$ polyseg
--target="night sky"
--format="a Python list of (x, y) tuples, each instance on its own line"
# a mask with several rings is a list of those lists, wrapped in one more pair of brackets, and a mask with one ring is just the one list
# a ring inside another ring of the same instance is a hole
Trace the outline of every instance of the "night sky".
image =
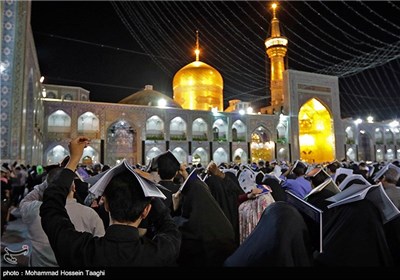
[[(79, 86), (91, 91), (91, 101), (116, 102), (150, 84), (158, 91), (172, 97), (172, 78), (177, 71), (194, 60), (195, 34), (199, 30), (201, 51), (200, 60), (216, 68), (224, 78), (224, 99), (226, 108), (229, 98), (252, 102), (255, 108), (269, 105), (269, 60), (265, 53), (264, 40), (268, 37), (272, 12), (270, 2), (248, 1), (220, 1), (214, 2), (198, 1), (168, 2), (132, 1), (93, 1), (89, 2), (75, 1), (32, 1), (31, 23), (41, 72), (48, 84)], [(280, 3), (277, 13), (283, 35), (289, 39), (289, 48), (286, 61), (289, 69), (339, 76), (341, 107), (342, 117), (366, 118), (370, 114), (377, 120), (389, 120), (400, 116), (400, 2), (380, 1), (308, 1), (285, 1)]]

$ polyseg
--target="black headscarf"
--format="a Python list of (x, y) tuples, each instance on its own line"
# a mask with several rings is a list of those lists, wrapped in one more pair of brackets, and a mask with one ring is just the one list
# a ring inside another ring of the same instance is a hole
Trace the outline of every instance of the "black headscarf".
[(286, 202), (278, 201), (269, 205), (264, 211), (259, 222), (252, 232), (241, 245), (224, 263), (225, 266), (240, 267), (254, 266), (263, 267), (312, 266), (312, 251), (307, 227), (301, 215), (296, 208)]
[(210, 192), (207, 185), (195, 175), (194, 179), (187, 181), (182, 191), (182, 201), (180, 223), (179, 228), (182, 234), (182, 241), (178, 263), (181, 266), (199, 267), (212, 266), (222, 266), (224, 261), (237, 247), (235, 241), (235, 236), (233, 228), (231, 224)]
[(317, 255), (315, 261), (316, 265), (327, 266), (391, 266), (393, 262), (385, 234), (380, 213), (374, 204), (367, 199), (358, 201), (338, 206), (324, 211), (323, 234), (323, 252)]

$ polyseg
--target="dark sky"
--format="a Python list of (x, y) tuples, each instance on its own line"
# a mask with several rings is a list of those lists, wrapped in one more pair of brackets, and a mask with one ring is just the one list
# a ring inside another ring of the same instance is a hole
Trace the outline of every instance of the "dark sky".
[[(172, 78), (180, 68), (194, 60), (195, 32), (199, 30), (201, 51), (200, 60), (216, 68), (224, 77), (224, 99), (226, 107), (229, 99), (237, 98), (246, 101), (253, 101), (255, 107), (269, 105), (269, 60), (266, 56), (264, 42), (269, 33), (271, 15), (270, 2), (248, 1), (219, 1), (215, 2), (197, 1), (142, 1), (92, 1), (88, 2), (76, 1), (33, 1), (31, 22), (41, 71), (46, 83), (77, 86), (90, 90), (92, 101), (115, 102), (143, 88), (147, 84), (152, 84), (154, 88), (172, 98)], [(277, 14), (281, 24), (282, 33), (289, 39), (289, 49), (287, 55), (287, 66), (291, 69), (339, 76), (342, 117), (365, 117), (371, 114), (377, 120), (389, 120), (400, 116), (400, 1), (308, 1), (285, 1), (280, 3)]]

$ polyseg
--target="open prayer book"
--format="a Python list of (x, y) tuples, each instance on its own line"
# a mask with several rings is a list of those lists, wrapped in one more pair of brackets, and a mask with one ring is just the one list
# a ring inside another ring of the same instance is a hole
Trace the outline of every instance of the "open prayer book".
[(340, 168), (337, 169), (334, 176), (333, 180), (336, 182), (336, 180), (339, 175), (344, 174), (348, 176), (353, 174), (353, 169), (340, 167)]
[(278, 181), (278, 183), (281, 183), (283, 180), (276, 175), (275, 173), (271, 172), (272, 173), (268, 173), (264, 175), (263, 180), (263, 181), (268, 178), (270, 178), (274, 179)]
[(310, 218), (319, 225), (319, 252), (322, 253), (323, 251), (323, 215), (322, 217), (323, 211), (309, 203), (300, 197), (299, 197), (288, 190), (284, 190), (287, 194), (287, 202), (291, 204), (295, 207), (302, 213), (309, 217)]
[[(182, 191), (187, 184), (192, 181), (197, 180), (204, 181), (198, 176), (197, 171), (196, 169), (193, 169), (186, 179), (182, 184), (179, 189), (179, 191)], [(207, 176), (208, 177), (207, 175), (204, 180), (205, 180)]]
[(356, 180), (358, 181), (357, 183), (361, 184), (363, 182), (362, 184), (368, 185), (370, 185), (370, 181), (369, 183), (368, 180), (360, 174), (351, 174), (347, 176), (346, 177), (339, 185), (339, 189), (343, 191), (344, 190), (349, 186), (353, 184), (352, 181)]
[(154, 182), (138, 174), (135, 170), (129, 163), (125, 158), (121, 163), (110, 169), (104, 172), (106, 173), (100, 177), (97, 182), (96, 182), (89, 188), (89, 192), (93, 193), (97, 197), (102, 195), (105, 189), (111, 180), (112, 178), (126, 170), (129, 170), (134, 176), (142, 188), (143, 192), (146, 197), (158, 197), (164, 199), (166, 199), (165, 195), (159, 190), (158, 185)]
[(400, 212), (387, 195), (381, 183), (373, 185), (355, 184), (350, 186), (341, 192), (325, 200), (335, 202), (329, 205), (328, 204), (328, 209), (337, 206), (365, 199), (372, 201), (381, 213), (382, 219), (384, 224), (388, 222), (400, 214)]
[(311, 195), (321, 191), (322, 189), (326, 189), (336, 194), (340, 192), (342, 192), (334, 182), (332, 178), (328, 178), (321, 184), (311, 190), (304, 198), (305, 200)]
[(391, 168), (397, 170), (400, 174), (400, 168), (393, 164), (394, 163), (390, 163), (384, 166), (378, 171), (377, 171), (373, 177), (373, 180), (376, 181), (380, 179), (388, 170), (389, 169)]

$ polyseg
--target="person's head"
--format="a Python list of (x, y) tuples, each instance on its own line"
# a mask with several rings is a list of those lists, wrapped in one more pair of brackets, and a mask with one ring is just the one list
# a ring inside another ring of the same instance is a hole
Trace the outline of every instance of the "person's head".
[(348, 175), (343, 173), (341, 174), (339, 174), (336, 178), (336, 182), (335, 180), (336, 185), (340, 185), (341, 181), (342, 183), (343, 181)]
[(111, 180), (105, 189), (103, 195), (105, 208), (110, 214), (111, 220), (121, 223), (130, 223), (135, 222), (140, 218), (145, 219), (151, 207), (150, 203), (152, 198), (148, 197), (145, 197), (142, 188), (134, 175), (128, 171), (124, 171), (111, 179)]
[(326, 168), (328, 173), (331, 174), (337, 173), (336, 172), (336, 171), (340, 166), (338, 162), (336, 160), (335, 162), (328, 164)]
[(305, 175), (305, 173), (307, 169), (306, 165), (303, 163), (299, 161), (296, 165), (294, 169), (293, 168), (293, 173), (298, 177)]
[(168, 151), (158, 156), (157, 161), (158, 174), (162, 180), (170, 180), (174, 178), (177, 174), (180, 168), (180, 164), (179, 162), (173, 154), (172, 152)]
[(386, 182), (390, 184), (396, 184), (398, 181), (400, 177), (400, 172), (393, 168), (389, 168), (385, 173), (383, 177), (383, 182)]
[(43, 174), (44, 170), (44, 169), (42, 165), (38, 165), (37, 167), (36, 165), (36, 173), (39, 175)]
[(101, 172), (103, 172), (111, 168), (110, 167), (109, 165), (103, 165), (102, 170), (101, 168)]
[(4, 178), (8, 178), (10, 176), (10, 172), (6, 167), (2, 166), (1, 167), (1, 177)]

